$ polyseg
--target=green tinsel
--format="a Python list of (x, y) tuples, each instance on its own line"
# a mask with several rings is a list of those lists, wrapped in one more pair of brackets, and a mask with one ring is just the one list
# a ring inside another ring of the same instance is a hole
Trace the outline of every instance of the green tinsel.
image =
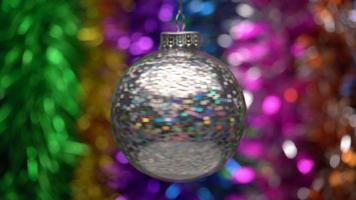
[(66, 0), (1, 0), (0, 7), (0, 200), (7, 200), (38, 200), (59, 200), (68, 199), (70, 192), (70, 182), (72, 174), (72, 167), (75, 163), (77, 156), (85, 151), (85, 146), (75, 141), (73, 134), (75, 130), (75, 120), (80, 111), (77, 99), (79, 88), (79, 83), (74, 69), (78, 66), (80, 59), (80, 54), (76, 38), (79, 23), (78, 16), (78, 1)]

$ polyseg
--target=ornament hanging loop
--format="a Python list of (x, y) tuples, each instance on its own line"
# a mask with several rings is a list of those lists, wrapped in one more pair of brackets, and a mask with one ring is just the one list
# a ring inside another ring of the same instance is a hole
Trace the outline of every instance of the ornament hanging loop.
[(183, 12), (183, 0), (179, 0), (179, 6), (177, 14), (175, 19), (177, 28), (177, 31), (180, 32), (185, 31), (186, 23), (186, 18)]

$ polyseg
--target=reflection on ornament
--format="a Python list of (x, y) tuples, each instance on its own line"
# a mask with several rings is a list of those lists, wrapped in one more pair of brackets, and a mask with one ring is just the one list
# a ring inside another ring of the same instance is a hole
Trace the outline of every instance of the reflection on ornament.
[(113, 101), (112, 110), (112, 120), (114, 128), (114, 134), (121, 149), (132, 164), (141, 171), (156, 178), (172, 181), (186, 181), (209, 175), (218, 170), (234, 153), (242, 133), (245, 111), (245, 103), (242, 91), (239, 87), (237, 82), (226, 65), (215, 58), (199, 51), (200, 41), (200, 35), (195, 32), (183, 32), (169, 33), (161, 34), (161, 47), (159, 51), (150, 55), (135, 63), (128, 71), (117, 88)]

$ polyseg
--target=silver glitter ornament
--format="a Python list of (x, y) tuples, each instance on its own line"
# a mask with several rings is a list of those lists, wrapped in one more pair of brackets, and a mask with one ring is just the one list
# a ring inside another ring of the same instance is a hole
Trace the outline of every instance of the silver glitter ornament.
[(112, 111), (112, 118), (114, 135), (120, 148), (124, 153), (131, 164), (142, 172), (158, 179), (169, 181), (188, 181), (209, 175), (219, 170), (234, 153), (242, 134), (246, 108), (242, 91), (233, 75), (224, 63), (209, 55), (200, 51), (200, 35), (195, 32), (162, 32), (160, 50), (136, 62), (128, 71), (118, 86), (113, 98)]

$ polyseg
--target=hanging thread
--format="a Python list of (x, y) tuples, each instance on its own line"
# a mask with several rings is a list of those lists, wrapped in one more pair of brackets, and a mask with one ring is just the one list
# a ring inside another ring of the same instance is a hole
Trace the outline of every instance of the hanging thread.
[(178, 11), (176, 17), (175, 21), (176, 19), (177, 31), (180, 32), (185, 31), (186, 24), (185, 23), (186, 19), (184, 14), (183, 11), (183, 0), (178, 0), (179, 2), (179, 4)]

